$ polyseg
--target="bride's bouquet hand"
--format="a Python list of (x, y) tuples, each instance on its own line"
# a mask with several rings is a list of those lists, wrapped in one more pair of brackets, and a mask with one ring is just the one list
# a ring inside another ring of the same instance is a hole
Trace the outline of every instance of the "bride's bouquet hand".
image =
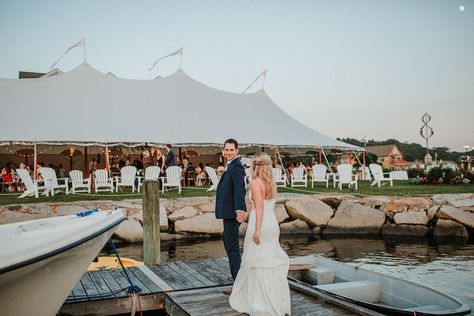
[(260, 231), (258, 230), (257, 229), (254, 233), (253, 238), (253, 240), (257, 246), (258, 245), (260, 244)]

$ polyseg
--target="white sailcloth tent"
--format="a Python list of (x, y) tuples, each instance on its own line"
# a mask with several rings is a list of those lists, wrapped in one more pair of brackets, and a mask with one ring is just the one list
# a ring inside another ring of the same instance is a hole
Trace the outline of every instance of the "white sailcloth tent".
[(139, 144), (158, 145), (169, 143), (179, 146), (222, 146), (222, 142), (229, 137), (236, 138), (242, 146), (271, 146), (299, 148), (334, 148), (353, 151), (364, 151), (362, 148), (341, 142), (311, 129), (294, 119), (277, 106), (262, 90), (249, 94), (232, 93), (211, 88), (193, 79), (180, 69), (168, 77), (151, 80), (138, 80), (124, 79), (102, 73), (84, 63), (71, 71), (54, 76), (35, 79), (0, 79), (0, 101), (3, 119), (0, 125), (0, 144), (58, 144), (97, 145), (101, 144), (131, 146)]

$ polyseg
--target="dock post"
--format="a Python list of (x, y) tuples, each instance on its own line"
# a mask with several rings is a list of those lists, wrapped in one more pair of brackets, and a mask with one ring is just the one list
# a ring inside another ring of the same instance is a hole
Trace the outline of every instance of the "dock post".
[(159, 191), (159, 184), (158, 180), (145, 180), (143, 183), (143, 194), (142, 198), (143, 216), (143, 230), (144, 234), (143, 239), (144, 263), (148, 265), (154, 265), (159, 264), (161, 260), (160, 255), (160, 220), (159, 216), (160, 212), (159, 206), (160, 202)]

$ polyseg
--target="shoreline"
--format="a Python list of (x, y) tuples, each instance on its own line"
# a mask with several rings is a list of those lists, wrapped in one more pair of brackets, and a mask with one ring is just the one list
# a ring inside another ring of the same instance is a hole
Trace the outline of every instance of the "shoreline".
[[(437, 194), (430, 197), (409, 197), (377, 196), (359, 197), (347, 194), (316, 194), (312, 195), (289, 193), (279, 193), (275, 205), (275, 214), (280, 225), (281, 234), (313, 234), (327, 236), (404, 236), (437, 238), (456, 237), (467, 240), (474, 233), (474, 194), (469, 193), (453, 194)], [(127, 218), (116, 231), (115, 238), (130, 243), (143, 241), (143, 224), (142, 199), (132, 199), (119, 201), (104, 200), (50, 203), (22, 204), (5, 205), (0, 207), (0, 224), (4, 224), (34, 219), (73, 214), (93, 208), (108, 209), (115, 205), (126, 212)], [(160, 198), (160, 218), (168, 219), (160, 223), (161, 236), (163, 240), (219, 236), (222, 232), (222, 221), (214, 218), (214, 209), (215, 197)], [(240, 228), (240, 235), (245, 234), (247, 224), (243, 223)], [(247, 208), (251, 209), (250, 201), (247, 201)]]

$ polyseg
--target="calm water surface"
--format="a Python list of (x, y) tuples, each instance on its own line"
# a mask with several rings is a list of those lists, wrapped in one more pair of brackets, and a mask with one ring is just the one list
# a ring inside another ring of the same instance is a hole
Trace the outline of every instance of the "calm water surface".
[[(474, 241), (445, 241), (436, 243), (425, 239), (408, 239), (392, 240), (351, 238), (323, 239), (317, 236), (287, 236), (280, 237), (282, 248), (291, 256), (297, 256), (318, 254), (341, 261), (413, 281), (435, 288), (458, 298), (467, 304), (474, 310)], [(162, 261), (188, 260), (215, 258), (226, 256), (221, 238), (214, 239), (202, 239), (171, 241), (161, 242), (161, 255)], [(142, 244), (122, 245), (118, 243), (117, 247), (121, 256), (138, 260), (143, 260)], [(104, 248), (102, 255), (111, 255), (110, 249)]]

